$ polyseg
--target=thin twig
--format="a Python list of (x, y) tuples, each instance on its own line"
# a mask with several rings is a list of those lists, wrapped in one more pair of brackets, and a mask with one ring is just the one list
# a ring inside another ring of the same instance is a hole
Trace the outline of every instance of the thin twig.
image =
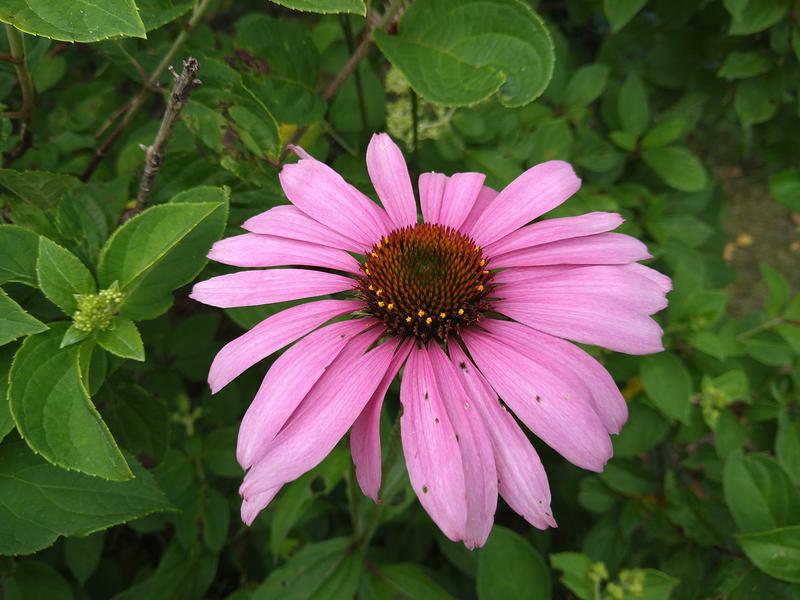
[(31, 119), (34, 108), (34, 89), (32, 79), (26, 65), (24, 45), (21, 33), (11, 25), (6, 24), (5, 29), (14, 66), (20, 86), (22, 98), (22, 106), (19, 112), (22, 119), (19, 132), (21, 141), (4, 156), (8, 162), (21, 157), (32, 144)]
[(191, 32), (199, 23), (211, 0), (200, 0), (195, 7), (191, 18), (187, 25), (179, 34), (156, 68), (147, 79), (138, 94), (128, 103), (129, 107), (120, 121), (96, 150), (85, 170), (81, 177), (82, 181), (87, 182), (108, 152), (110, 148), (120, 136), (136, 115), (153, 89), (157, 88), (159, 80), (164, 72), (172, 62), (176, 54), (185, 42)]
[(180, 76), (170, 67), (171, 72), (175, 78), (175, 84), (167, 105), (159, 130), (152, 145), (145, 147), (145, 166), (141, 178), (135, 205), (121, 216), (121, 223), (126, 221), (142, 211), (151, 193), (153, 181), (164, 160), (165, 146), (171, 134), (174, 125), (193, 90), (201, 84), (200, 80), (196, 79), (199, 68), (199, 63), (195, 58), (191, 57), (183, 62), (183, 68)]
[[(360, 62), (366, 55), (374, 42), (374, 31), (383, 29), (391, 23), (395, 14), (403, 5), (403, 0), (392, 0), (382, 17), (378, 21), (373, 27), (371, 20), (367, 18), (363, 39), (339, 72), (323, 91), (321, 97), (326, 102), (330, 101), (345, 81), (354, 71)], [(306, 132), (309, 126), (301, 126), (296, 129), (281, 153), (279, 161), (282, 165), (289, 153), (290, 147), (298, 142)]]
[[(363, 86), (360, 70), (356, 68), (353, 73), (355, 79), (358, 107), (362, 125), (362, 130), (365, 132), (369, 130)], [(349, 15), (344, 14), (340, 14), (340, 21), (345, 37), (349, 52), (352, 54), (355, 49), (355, 39), (353, 33)]]

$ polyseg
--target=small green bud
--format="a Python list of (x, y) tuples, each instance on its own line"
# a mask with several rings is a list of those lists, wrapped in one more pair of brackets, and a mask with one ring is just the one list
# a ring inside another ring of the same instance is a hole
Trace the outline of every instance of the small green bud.
[(622, 600), (625, 596), (623, 588), (619, 585), (614, 583), (609, 583), (606, 587), (606, 591), (610, 597), (616, 600)]
[(590, 567), (588, 574), (589, 579), (594, 582), (597, 583), (607, 580), (609, 576), (608, 570), (603, 562), (596, 562), (598, 563), (593, 563)]
[(78, 309), (72, 316), (75, 329), (80, 331), (89, 332), (96, 330), (106, 330), (112, 327), (114, 317), (123, 301), (124, 297), (115, 281), (112, 286), (96, 294), (76, 295)]

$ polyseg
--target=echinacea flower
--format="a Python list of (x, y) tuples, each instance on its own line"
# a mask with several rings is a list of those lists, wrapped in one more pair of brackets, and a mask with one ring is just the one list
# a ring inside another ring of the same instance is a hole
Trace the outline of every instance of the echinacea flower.
[(366, 154), (368, 171), (383, 209), (329, 168), (298, 148), (299, 162), (284, 166), (279, 179), (291, 205), (275, 207), (243, 223), (248, 233), (215, 243), (208, 257), (224, 264), (252, 268), (197, 283), (191, 297), (216, 307), (252, 306), (337, 294), (342, 298), (307, 302), (279, 312), (225, 346), (214, 359), (208, 379), (214, 393), (257, 362), (294, 342), (271, 366), (242, 421), (237, 445), (237, 460), (247, 472), (241, 487), (243, 520), (249, 525), (284, 486), (319, 464), (348, 431), (359, 487), (377, 502), (381, 481), (380, 413), (387, 388), (402, 369), (400, 436), (411, 485), (425, 510), (449, 539), (462, 541), (470, 548), (482, 545), (490, 534), (498, 496), (536, 528), (555, 526), (546, 474), (538, 456), (516, 419), (575, 466), (600, 472), (613, 453), (609, 434), (617, 434), (627, 417), (626, 404), (610, 375), (596, 359), (569, 340), (635, 355), (662, 351), (662, 330), (650, 316), (665, 307), (670, 278), (637, 263), (650, 257), (644, 244), (630, 236), (610, 232), (624, 221), (618, 214), (603, 212), (531, 222), (564, 202), (580, 188), (580, 181), (567, 162), (550, 161), (528, 169), (499, 193), (485, 186), (481, 173), (423, 174), (418, 178), (422, 223), (403, 154), (386, 134), (373, 136)]

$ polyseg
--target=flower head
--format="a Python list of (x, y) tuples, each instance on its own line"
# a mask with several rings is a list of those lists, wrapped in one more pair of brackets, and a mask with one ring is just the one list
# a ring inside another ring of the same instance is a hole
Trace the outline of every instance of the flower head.
[(217, 307), (249, 306), (337, 294), (342, 298), (310, 301), (276, 313), (224, 347), (214, 359), (208, 378), (214, 392), (262, 359), (293, 343), (271, 366), (242, 422), (236, 455), (244, 470), (242, 517), (249, 524), (286, 484), (319, 464), (348, 431), (358, 481), (364, 493), (377, 501), (381, 482), (380, 412), (389, 383), (401, 372), (401, 439), (410, 481), (424, 509), (448, 537), (472, 547), (483, 545), (491, 529), (498, 494), (534, 527), (555, 526), (546, 474), (535, 450), (512, 414), (552, 448), (580, 467), (599, 472), (613, 453), (609, 435), (618, 432), (628, 416), (625, 401), (604, 366), (571, 341), (638, 355), (662, 350), (661, 329), (649, 316), (665, 307), (670, 279), (637, 262), (651, 257), (642, 243), (629, 236), (610, 232), (623, 222), (618, 214), (601, 212), (534, 221), (576, 193), (581, 184), (568, 163), (553, 160), (530, 168), (499, 193), (485, 186), (481, 173), (424, 173), (419, 179), (421, 222), (409, 174), (400, 150), (386, 134), (374, 135), (367, 152), (368, 170), (383, 209), (342, 179), (335, 171), (297, 148), (301, 161), (284, 167), (279, 178), (292, 205), (276, 207), (245, 222), (248, 233), (217, 242), (208, 257), (226, 264), (252, 268), (195, 284), (191, 297)]

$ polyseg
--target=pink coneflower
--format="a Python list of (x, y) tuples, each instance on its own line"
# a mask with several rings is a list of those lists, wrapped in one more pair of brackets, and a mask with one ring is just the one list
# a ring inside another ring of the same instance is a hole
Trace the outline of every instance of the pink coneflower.
[(299, 149), (300, 161), (283, 167), (279, 180), (292, 205), (276, 207), (248, 220), (243, 226), (249, 233), (217, 242), (208, 256), (215, 261), (241, 267), (288, 267), (240, 271), (197, 283), (191, 297), (216, 307), (252, 306), (336, 294), (347, 298), (311, 301), (276, 313), (224, 347), (215, 358), (208, 377), (214, 393), (255, 363), (295, 341), (271, 366), (241, 423), (236, 458), (247, 472), (241, 487), (243, 520), (249, 525), (284, 486), (320, 463), (348, 431), (358, 481), (363, 492), (377, 502), (381, 481), (380, 411), (387, 389), (402, 367), (400, 437), (411, 484), (425, 510), (450, 540), (461, 540), (470, 548), (483, 545), (491, 530), (499, 492), (512, 508), (538, 529), (555, 526), (547, 477), (536, 452), (512, 415), (574, 465), (600, 472), (613, 453), (609, 433), (618, 433), (627, 417), (627, 406), (610, 375), (596, 359), (566, 339), (637, 355), (662, 351), (661, 328), (648, 316), (664, 308), (670, 279), (636, 262), (650, 258), (645, 245), (630, 236), (610, 232), (624, 221), (618, 214), (601, 212), (529, 223), (564, 202), (581, 187), (569, 163), (554, 160), (530, 168), (499, 193), (484, 186), (485, 175), (424, 173), (419, 179), (422, 224), (403, 154), (386, 134), (374, 135), (366, 153), (368, 172), (384, 208), (379, 207), (330, 168)]

